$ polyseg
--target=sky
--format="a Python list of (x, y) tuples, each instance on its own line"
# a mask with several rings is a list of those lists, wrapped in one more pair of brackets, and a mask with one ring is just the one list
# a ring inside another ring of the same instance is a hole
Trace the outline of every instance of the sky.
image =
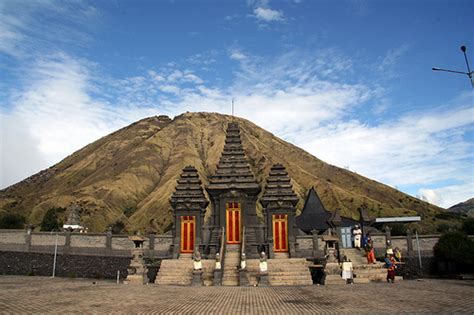
[(432, 66), (467, 72), (461, 45), (466, 45), (468, 58), (474, 68), (474, 2), (467, 0), (374, 1), (358, 0), (337, 1), (281, 0), (175, 1), (116, 0), (104, 1), (0, 0), (0, 188), (4, 188), (56, 163), (89, 143), (137, 120), (154, 115), (175, 116), (187, 111), (203, 111), (230, 114), (232, 98), (235, 102), (235, 115), (248, 119), (278, 136), (304, 149), (324, 161), (368, 177), (440, 206), (447, 207), (474, 197), (474, 90), (467, 75), (431, 71)]

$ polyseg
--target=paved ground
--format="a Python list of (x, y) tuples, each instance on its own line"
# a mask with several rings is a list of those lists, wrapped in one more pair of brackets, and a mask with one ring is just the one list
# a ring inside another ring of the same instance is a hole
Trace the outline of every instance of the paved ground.
[(428, 314), (439, 313), (445, 314), (474, 313), (474, 281), (435, 280), (413, 281), (403, 281), (393, 284), (381, 283), (335, 286), (276, 287), (250, 287), (246, 288), (232, 287), (187, 287), (150, 285), (146, 286), (118, 285), (109, 281), (99, 281), (93, 284), (93, 280), (75, 279), (53, 279), (41, 277), (0, 276), (0, 314), (37, 313), (151, 313), (176, 314), (287, 314), (366, 313), (378, 314), (385, 313), (424, 313)]

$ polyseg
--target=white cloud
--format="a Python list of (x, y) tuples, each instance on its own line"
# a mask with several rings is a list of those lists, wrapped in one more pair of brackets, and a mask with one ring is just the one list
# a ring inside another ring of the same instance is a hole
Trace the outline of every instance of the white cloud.
[(91, 5), (81, 2), (62, 2), (54, 0), (32, 1), (19, 0), (11, 1), (0, 1), (0, 53), (20, 59), (29, 58), (40, 52), (46, 53), (52, 49), (56, 49), (60, 45), (64, 45), (76, 47), (80, 47), (90, 39), (89, 33), (92, 32), (98, 20), (99, 12)]
[(448, 208), (454, 205), (471, 198), (474, 194), (474, 184), (471, 180), (471, 182), (463, 185), (451, 185), (440, 188), (434, 189), (422, 188), (419, 190), (419, 194), (427, 199), (431, 203), (439, 205), (444, 208)]
[(391, 67), (397, 64), (402, 57), (408, 52), (410, 46), (406, 43), (405, 43), (400, 46), (396, 48), (392, 49), (389, 49), (386, 54), (382, 59), (381, 63), (378, 67), (380, 71), (385, 71), (389, 69)]
[(260, 7), (258, 7), (254, 9), (254, 14), (257, 19), (260, 20), (267, 22), (278, 21), (282, 21), (284, 20), (284, 16), (282, 12), (268, 8)]
[(241, 51), (237, 49), (233, 49), (229, 51), (231, 52), (230, 53), (229, 57), (234, 60), (241, 61), (247, 59), (247, 56)]

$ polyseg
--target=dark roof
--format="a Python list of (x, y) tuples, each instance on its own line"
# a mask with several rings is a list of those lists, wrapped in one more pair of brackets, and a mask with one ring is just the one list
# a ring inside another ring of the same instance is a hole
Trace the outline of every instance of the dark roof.
[(204, 194), (199, 177), (197, 170), (192, 166), (188, 166), (183, 169), (182, 173), (177, 181), (176, 189), (172, 196), (171, 195), (170, 203), (175, 210), (181, 209), (198, 210), (203, 210), (208, 206), (208, 201)]
[(292, 188), (291, 180), (284, 166), (280, 164), (276, 164), (272, 166), (272, 167), (268, 176), (264, 194), (260, 199), (260, 201), (264, 208), (281, 208), (283, 207), (293, 209), (293, 211), (298, 201), (298, 197), (294, 192)]
[(210, 194), (217, 193), (224, 190), (231, 189), (249, 190), (258, 193), (260, 188), (251, 170), (246, 156), (242, 146), (239, 127), (237, 123), (229, 123), (227, 128), (224, 148), (215, 174), (209, 177), (209, 184), (207, 189)]
[(357, 224), (358, 221), (345, 217), (340, 216), (337, 210), (333, 212), (326, 210), (313, 186), (309, 191), (302, 212), (296, 219), (296, 224), (298, 228), (307, 233), (311, 232), (313, 230), (325, 231), (333, 225), (340, 226), (349, 226)]

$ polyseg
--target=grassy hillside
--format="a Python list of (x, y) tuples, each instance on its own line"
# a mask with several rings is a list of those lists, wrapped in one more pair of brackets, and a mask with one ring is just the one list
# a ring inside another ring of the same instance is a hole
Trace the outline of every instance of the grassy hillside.
[(357, 218), (357, 208), (366, 207), (370, 216), (414, 215), (418, 213), (424, 217), (424, 231), (433, 230), (436, 219), (433, 214), (440, 213), (442, 209), (407, 195), (390, 187), (344, 169), (327, 164), (301, 149), (280, 139), (245, 119), (212, 113), (185, 113), (172, 120), (165, 116), (146, 118), (100, 139), (81, 149), (50, 168), (30, 177), (19, 183), (0, 191), (0, 213), (13, 212), (25, 216), (28, 222), (39, 224), (47, 209), (53, 206), (66, 207), (75, 201), (82, 206), (82, 220), (92, 231), (103, 231), (110, 224), (118, 220), (125, 222), (129, 231), (139, 230), (163, 232), (171, 225), (172, 215), (169, 199), (176, 186), (176, 180), (184, 166), (193, 165), (198, 169), (202, 181), (207, 185), (207, 177), (214, 172), (224, 145), (225, 131), (228, 122), (234, 120), (238, 122), (241, 130), (243, 145), (257, 179), (262, 185), (273, 163), (283, 163), (293, 180), (294, 188), (300, 199), (298, 209), (302, 209), (305, 192), (313, 185), (328, 210), (340, 209), (342, 215)]

